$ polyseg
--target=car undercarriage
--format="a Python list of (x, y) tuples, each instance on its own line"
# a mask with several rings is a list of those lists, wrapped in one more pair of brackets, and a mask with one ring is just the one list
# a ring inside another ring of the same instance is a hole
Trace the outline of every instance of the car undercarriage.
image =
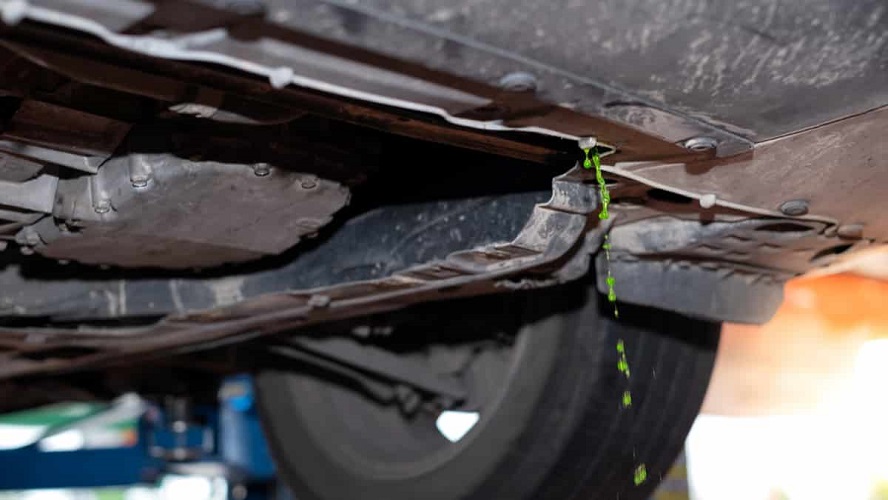
[[(888, 123), (888, 14), (868, 0), (839, 15), (833, 0), (812, 0), (791, 5), (633, 1), (521, 3), (493, 0), (343, 2), (310, 0), (150, 1), (6, 0), (0, 4), (0, 354), (0, 407), (10, 410), (62, 399), (107, 398), (125, 392), (193, 395), (212, 392), (221, 375), (297, 363), (349, 380), (379, 402), (395, 401), (411, 415), (421, 399), (442, 409), (472, 398), (449, 371), (385, 345), (393, 319), (440, 301), (577, 290), (577, 282), (606, 295), (611, 275), (619, 301), (638, 311), (664, 310), (708, 322), (764, 322), (776, 311), (786, 280), (880, 248), (888, 238), (883, 206)], [(583, 167), (583, 144), (601, 158), (602, 189), (593, 171)], [(609, 196), (611, 217), (598, 217), (604, 192)], [(483, 335), (466, 340), (476, 356)]]

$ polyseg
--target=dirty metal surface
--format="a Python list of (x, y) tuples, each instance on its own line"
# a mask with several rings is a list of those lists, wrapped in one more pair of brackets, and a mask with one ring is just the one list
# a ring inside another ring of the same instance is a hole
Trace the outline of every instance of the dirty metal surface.
[[(333, 43), (287, 29), (253, 16), (221, 16), (219, 11), (189, 2), (164, 2), (157, 5), (157, 10), (145, 19), (135, 16), (135, 11), (109, 9), (108, 15), (124, 16), (135, 26), (151, 30), (167, 22), (173, 39), (162, 39), (149, 35), (120, 34), (104, 24), (82, 16), (82, 6), (75, 2), (63, 2), (52, 6), (58, 10), (35, 7), (25, 8), (21, 22), (26, 32), (38, 25), (31, 22), (55, 25), (95, 36), (120, 49), (164, 59), (215, 64), (263, 77), (275, 88), (293, 87), (331, 94), (405, 112), (439, 118), (454, 126), (488, 132), (525, 132), (572, 140), (592, 134), (619, 151), (622, 159), (674, 159), (707, 156), (708, 152), (692, 152), (670, 139), (666, 140), (644, 133), (634, 126), (537, 99), (532, 93), (509, 91), (485, 83), (459, 78), (364, 50)], [(751, 144), (742, 140), (734, 147), (725, 139), (725, 154), (748, 149)], [(189, 9), (207, 10), (207, 18), (181, 15)], [(212, 19), (226, 24), (205, 26)], [(372, 67), (363, 65), (362, 60), (372, 62)], [(20, 29), (9, 30), (13, 37)], [(709, 127), (714, 135), (719, 129)]]
[(533, 1), (529, 0), (268, 0), (270, 18), (291, 27), (491, 83), (514, 71), (526, 71), (540, 76), (540, 93), (551, 102), (568, 103), (574, 108), (654, 130), (671, 121), (681, 123), (696, 135), (706, 135), (705, 124), (725, 131), (720, 140), (740, 144), (739, 137), (758, 142), (888, 104), (888, 9), (882, 0), (801, 0), (778, 2), (767, 0), (607, 0), (591, 2), (574, 0)]
[[(656, 215), (617, 226), (609, 234), (611, 260), (608, 264), (600, 254), (597, 259), (596, 269), (608, 265), (618, 285), (621, 300), (638, 304), (660, 307), (690, 315), (744, 323), (762, 323), (771, 318), (782, 300), (782, 283), (814, 267), (830, 263), (838, 253), (865, 248), (869, 244), (866, 240), (848, 241), (825, 233), (829, 226), (821, 222), (763, 218), (730, 220), (714, 220), (701, 224), (699, 219), (681, 218), (678, 214), (664, 215)], [(599, 273), (598, 288), (604, 294), (607, 290), (604, 274)], [(614, 211), (621, 216), (633, 216), (618, 205)]]
[(728, 161), (717, 160), (680, 164), (646, 164), (617, 166), (616, 172), (627, 171), (645, 182), (668, 183), (671, 187), (699, 194), (714, 194), (717, 199), (774, 212), (779, 212), (787, 201), (797, 200), (803, 202), (804, 213), (793, 213), (788, 215), (816, 217), (839, 224), (840, 234), (843, 226), (861, 225), (859, 232), (851, 237), (869, 239), (883, 242), (888, 241), (888, 220), (885, 216), (885, 190), (888, 185), (888, 143), (885, 138), (888, 127), (888, 106), (757, 145), (754, 152)]
[(120, 144), (130, 129), (130, 125), (116, 120), (37, 100), (25, 99), (20, 104), (15, 113), (4, 128), (0, 137), (4, 142), (0, 147), (14, 153), (16, 144), (40, 146), (90, 158), (76, 167), (91, 172), (96, 172), (95, 167), (91, 167), (107, 159)]
[[(241, 122), (266, 122), (270, 117), (256, 114), (257, 110), (273, 110), (272, 120), (279, 123), (306, 113), (314, 114), (409, 137), (419, 138), (541, 163), (550, 162), (565, 155), (560, 147), (543, 143), (525, 134), (481, 133), (432, 119), (419, 113), (408, 114), (402, 111), (339, 98), (294, 87), (274, 90), (267, 81), (259, 81), (246, 75), (223, 73), (211, 68), (158, 59), (113, 48), (101, 43), (36, 26), (20, 25), (0, 39), (0, 55), (12, 62), (0, 70), (0, 79), (13, 95), (24, 96), (48, 77), (38, 78), (34, 66), (46, 68), (75, 82), (98, 89), (117, 91), (130, 95), (154, 99), (172, 108), (184, 111), (202, 109), (204, 116), (214, 118), (218, 115), (236, 114)], [(213, 103), (201, 102), (211, 95), (217, 95)], [(20, 79), (20, 75), (32, 75), (31, 79)], [(236, 109), (228, 104), (235, 100)]]
[(411, 304), (452, 297), (496, 292), (511, 279), (556, 270), (577, 253), (584, 269), (589, 265), (584, 251), (586, 231), (596, 222), (597, 199), (594, 184), (583, 182), (584, 172), (576, 169), (553, 180), (553, 194), (550, 202), (535, 207), (524, 229), (510, 242), (452, 253), (444, 260), (419, 265), (380, 279), (352, 282), (337, 286), (265, 295), (213, 310), (170, 316), (151, 326), (126, 328), (20, 328), (8, 327), (0, 329), (0, 337), (9, 351), (0, 353), (5, 359), (0, 362), (0, 378), (6, 378), (125, 362), (135, 356), (161, 353), (170, 354), (194, 348), (240, 341), (315, 323), (396, 309)]
[(303, 236), (315, 233), (332, 219), (333, 214), (348, 203), (349, 189), (337, 182), (298, 172), (299, 164), (285, 167), (263, 163), (249, 165), (208, 161), (191, 161), (167, 154), (132, 154), (109, 159), (96, 175), (60, 180), (51, 215), (62, 224), (43, 224), (36, 228), (42, 240), (33, 248), (44, 256), (93, 264), (115, 265), (125, 267), (202, 268), (278, 254), (297, 244)]
[(456, 251), (510, 240), (520, 231), (536, 204), (545, 202), (551, 193), (531, 192), (505, 195), (384, 206), (351, 218), (338, 227), (328, 228), (325, 235), (269, 263), (254, 264), (259, 269), (230, 267), (225, 273), (193, 274), (167, 276), (112, 269), (104, 270), (72, 264), (47, 267), (23, 258), (6, 264), (0, 273), (0, 315), (7, 318), (44, 318), (54, 322), (103, 319), (153, 318), (226, 306), (264, 294), (323, 287), (354, 281), (376, 280), (428, 261), (439, 260)]

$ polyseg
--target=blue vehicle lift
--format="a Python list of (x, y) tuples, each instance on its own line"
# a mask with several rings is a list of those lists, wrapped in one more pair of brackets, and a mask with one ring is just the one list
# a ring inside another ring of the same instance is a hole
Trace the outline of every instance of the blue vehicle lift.
[(0, 451), (0, 490), (75, 489), (152, 484), (166, 474), (193, 474), (197, 471), (212, 471), (215, 475), (224, 477), (237, 500), (280, 498), (288, 498), (275, 483), (275, 471), (260, 424), (254, 402), (252, 382), (248, 376), (235, 376), (225, 380), (220, 388), (218, 406), (190, 408), (186, 400), (175, 399), (161, 406), (150, 405), (139, 420), (137, 445), (128, 447), (101, 449), (80, 449), (73, 451), (44, 451), (36, 442), (22, 448)]

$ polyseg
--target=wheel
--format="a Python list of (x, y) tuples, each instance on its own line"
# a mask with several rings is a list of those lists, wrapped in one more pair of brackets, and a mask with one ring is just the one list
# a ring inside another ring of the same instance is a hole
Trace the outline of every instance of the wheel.
[[(406, 411), (403, 405), (381, 403), (344, 383), (307, 371), (269, 371), (256, 375), (258, 402), (281, 478), (289, 484), (298, 500), (321, 499), (449, 500), (454, 499), (646, 499), (677, 456), (705, 395), (716, 352), (720, 326), (654, 309), (621, 305), (620, 322), (587, 284), (575, 284), (552, 289), (423, 306), (408, 313), (380, 343), (407, 356), (419, 356), (440, 373), (457, 374), (469, 389), (468, 400), (446, 415), (477, 415), (479, 420), (462, 438), (451, 442), (438, 430), (442, 412), (435, 404), (424, 404), (416, 411)], [(618, 344), (623, 345), (630, 377), (620, 370)]]

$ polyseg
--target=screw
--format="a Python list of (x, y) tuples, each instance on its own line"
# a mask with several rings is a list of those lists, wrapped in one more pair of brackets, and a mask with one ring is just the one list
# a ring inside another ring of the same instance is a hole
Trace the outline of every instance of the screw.
[(703, 152), (715, 149), (719, 142), (714, 138), (705, 136), (701, 136), (686, 140), (682, 145), (687, 149), (696, 152)]
[(506, 75), (499, 80), (499, 85), (505, 90), (512, 92), (531, 92), (536, 90), (537, 86), (537, 80), (534, 75), (526, 72), (514, 72)]
[(579, 137), (578, 142), (579, 148), (584, 150), (589, 149), (596, 147), (597, 143), (597, 138), (590, 136), (588, 137)]
[(849, 239), (859, 239), (863, 237), (864, 224), (846, 224), (840, 226), (837, 231), (838, 236), (842, 238)]
[(109, 199), (103, 198), (104, 199), (99, 199), (94, 207), (94, 211), (99, 214), (103, 214), (109, 212), (111, 209), (111, 203)]
[(262, 177), (269, 175), (271, 170), (269, 165), (266, 163), (258, 163), (253, 165), (254, 174), (257, 176)]
[(808, 206), (808, 202), (805, 200), (798, 199), (796, 200), (790, 200), (783, 203), (780, 207), (780, 211), (784, 214), (790, 216), (801, 216), (807, 214), (809, 209)]

